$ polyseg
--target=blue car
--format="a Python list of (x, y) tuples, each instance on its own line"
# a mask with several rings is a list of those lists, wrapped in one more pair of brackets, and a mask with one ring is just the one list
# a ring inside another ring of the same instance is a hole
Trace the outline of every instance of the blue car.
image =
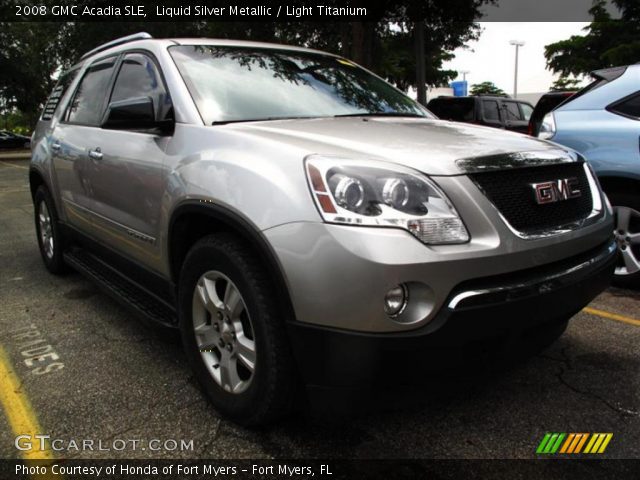
[(594, 81), (545, 116), (538, 136), (571, 148), (585, 156), (595, 171), (616, 212), (617, 222), (615, 233), (621, 254), (616, 270), (615, 281), (619, 286), (640, 287), (640, 64), (623, 67), (618, 67), (592, 72)]

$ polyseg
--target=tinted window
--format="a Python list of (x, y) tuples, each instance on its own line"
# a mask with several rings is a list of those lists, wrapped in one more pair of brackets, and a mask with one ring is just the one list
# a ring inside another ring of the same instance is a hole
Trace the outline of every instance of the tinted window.
[(382, 80), (347, 60), (324, 54), (263, 48), (224, 47), (200, 45), (170, 47), (170, 52), (194, 99), (202, 117), (206, 123), (240, 121), (298, 117), (323, 117), (370, 114), (403, 115), (429, 117), (428, 113), (414, 101)]
[(67, 113), (67, 121), (87, 125), (99, 125), (103, 111), (105, 96), (113, 69), (116, 57), (100, 61), (94, 64), (87, 70), (76, 91)]
[(439, 98), (429, 101), (428, 108), (440, 118), (446, 120), (465, 122), (470, 122), (474, 120), (474, 112), (475, 100), (472, 98)]
[(524, 117), (524, 120), (529, 121), (533, 112), (533, 107), (527, 104), (522, 103), (520, 106), (522, 113)]
[(171, 103), (158, 70), (153, 60), (144, 54), (127, 54), (124, 59), (118, 74), (110, 101), (113, 102), (143, 97), (149, 97), (153, 100), (154, 110), (160, 119), (165, 119), (170, 115)]
[(522, 116), (517, 103), (515, 102), (505, 102), (505, 112), (507, 120), (522, 120)]
[(500, 122), (499, 106), (497, 101), (493, 100), (484, 100), (483, 103), (484, 119), (490, 121), (495, 121)]
[(75, 70), (66, 73), (61, 76), (57, 84), (52, 91), (44, 107), (42, 115), (42, 120), (51, 120), (58, 106), (60, 101), (75, 78), (79, 70)]
[(640, 94), (636, 94), (636, 95), (614, 105), (609, 108), (612, 112), (620, 114), (637, 118), (640, 118)]

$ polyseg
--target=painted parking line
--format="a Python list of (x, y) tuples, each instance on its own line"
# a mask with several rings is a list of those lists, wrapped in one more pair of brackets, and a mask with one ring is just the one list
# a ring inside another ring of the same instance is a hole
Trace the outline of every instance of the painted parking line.
[(597, 309), (587, 307), (583, 309), (585, 313), (620, 322), (636, 326), (640, 326), (640, 320), (625, 316)]
[(0, 161), (0, 164), (10, 167), (21, 169), (28, 170), (29, 168), (22, 165), (17, 165), (3, 161)]
[[(30, 438), (35, 438), (35, 435), (40, 435), (42, 431), (26, 394), (19, 379), (13, 369), (4, 348), (0, 345), (0, 401), (6, 417), (11, 428), (16, 436), (23, 435), (29, 435)], [(51, 450), (44, 450), (40, 448), (40, 442), (33, 442), (31, 449), (21, 453), (25, 460), (44, 459), (51, 460), (53, 457)]]

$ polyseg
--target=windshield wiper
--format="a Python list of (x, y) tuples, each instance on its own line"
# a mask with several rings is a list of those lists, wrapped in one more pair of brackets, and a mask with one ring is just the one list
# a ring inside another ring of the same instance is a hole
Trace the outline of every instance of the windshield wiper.
[(258, 122), (265, 121), (290, 120), (295, 119), (307, 119), (320, 118), (315, 116), (285, 116), (281, 117), (269, 117), (250, 119), (229, 120), (225, 120), (215, 121), (210, 124), (213, 126), (218, 125), (222, 125), (236, 123)]
[(334, 118), (347, 117), (370, 117), (374, 116), (389, 117), (398, 117), (425, 118), (429, 118), (428, 116), (415, 113), (411, 113), (407, 112), (406, 113), (398, 112), (364, 112), (362, 113), (344, 114), (334, 115)]

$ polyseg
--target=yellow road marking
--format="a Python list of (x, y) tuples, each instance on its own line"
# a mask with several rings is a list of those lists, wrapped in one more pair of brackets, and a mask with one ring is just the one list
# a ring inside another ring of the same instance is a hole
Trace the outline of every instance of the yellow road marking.
[(7, 419), (15, 435), (29, 435), (32, 441), (32, 449), (22, 452), (23, 458), (28, 460), (37, 459), (54, 459), (51, 450), (40, 450), (40, 441), (35, 439), (35, 435), (40, 435), (42, 430), (33, 411), (29, 400), (20, 381), (13, 370), (8, 357), (3, 347), (0, 345), (0, 401)]
[(583, 309), (584, 312), (589, 314), (598, 316), (612, 320), (636, 326), (640, 326), (640, 320), (625, 316), (608, 312), (601, 310), (587, 307)]
[(11, 164), (4, 161), (0, 161), (0, 164), (11, 167), (16, 168), (28, 170), (29, 168), (24, 166)]

